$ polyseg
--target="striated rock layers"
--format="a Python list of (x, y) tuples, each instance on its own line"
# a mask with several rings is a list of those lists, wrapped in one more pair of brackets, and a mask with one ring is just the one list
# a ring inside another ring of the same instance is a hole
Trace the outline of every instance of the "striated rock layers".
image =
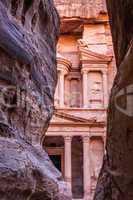
[(57, 79), (56, 66), (56, 44), (59, 32), (59, 18), (52, 0), (0, 0), (0, 200), (70, 200), (69, 194), (60, 174), (53, 166), (48, 157), (41, 146), (41, 141), (45, 131), (47, 128), (53, 111), (54, 93)]
[(107, 2), (111, 23), (112, 32), (117, 65), (117, 73), (112, 90), (110, 100), (108, 119), (107, 147), (106, 148), (107, 152), (102, 170), (99, 179), (95, 196), (95, 200), (133, 200), (133, 28), (132, 24), (133, 20), (133, 1), (127, 0), (118, 0), (120, 1), (112, 0), (107, 0)]

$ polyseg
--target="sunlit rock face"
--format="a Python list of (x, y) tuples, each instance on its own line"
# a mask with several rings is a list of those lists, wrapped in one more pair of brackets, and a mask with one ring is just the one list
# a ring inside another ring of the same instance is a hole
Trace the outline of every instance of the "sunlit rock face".
[(82, 1), (73, 0), (61, 1), (55, 0), (55, 4), (61, 17), (61, 32), (57, 47), (58, 54), (57, 55), (58, 82), (55, 95), (55, 107), (56, 109), (45, 137), (44, 141), (44, 145), (54, 164), (62, 173), (67, 183), (71, 187), (73, 199), (79, 199), (92, 200), (94, 194), (97, 181), (102, 164), (106, 137), (106, 118), (109, 95), (115, 73), (115, 60), (113, 56), (112, 40), (110, 30), (108, 15), (104, 1)]
[(40, 1), (26, 0), (19, 1), (17, 0), (0, 0), (0, 90), (1, 94), (0, 99), (0, 199), (3, 200), (38, 200), (52, 200), (65, 200), (71, 199), (62, 178), (61, 174), (54, 168), (47, 155), (43, 150), (41, 146), (41, 140), (44, 135), (47, 128), (53, 112), (53, 98), (57, 79), (56, 66), (56, 44), (59, 33), (59, 18), (52, 0), (38, 0)]
[[(103, 16), (103, 14), (107, 15), (107, 12), (105, 0), (64, 0), (66, 1), (58, 0), (54, 0), (55, 4), (56, 7), (59, 13), (61, 18), (62, 18), (61, 23), (61, 31), (62, 33), (66, 33), (76, 31), (74, 32), (80, 31), (83, 27), (83, 22), (89, 23), (88, 22), (88, 21), (92, 23), (96, 22), (97, 20), (101, 21), (101, 17), (105, 20)], [(69, 22), (69, 26), (67, 26), (68, 20)]]
[(55, 3), (58, 10), (62, 18), (63, 17), (72, 17), (89, 18), (93, 18), (100, 14), (101, 13), (105, 13), (106, 11), (106, 7), (105, 0), (64, 0), (66, 1), (59, 0), (55, 0)]

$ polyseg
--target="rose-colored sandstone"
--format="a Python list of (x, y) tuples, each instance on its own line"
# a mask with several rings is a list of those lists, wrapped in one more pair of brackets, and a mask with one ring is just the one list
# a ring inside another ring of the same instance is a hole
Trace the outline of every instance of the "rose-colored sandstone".
[(55, 95), (55, 112), (47, 132), (47, 137), (44, 138), (44, 146), (55, 164), (62, 172), (68, 186), (72, 191), (73, 199), (92, 199), (95, 191), (96, 184), (103, 158), (106, 135), (106, 117), (109, 95), (115, 73), (115, 64), (113, 54), (112, 42), (106, 7), (104, 1), (88, 1), (78, 0), (72, 1), (59, 1), (55, 0), (55, 4), (61, 17), (61, 33), (57, 47), (57, 58), (58, 82)]

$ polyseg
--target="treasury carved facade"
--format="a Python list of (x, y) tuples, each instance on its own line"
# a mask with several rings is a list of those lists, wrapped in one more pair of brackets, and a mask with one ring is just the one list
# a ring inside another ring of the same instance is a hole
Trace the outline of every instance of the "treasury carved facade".
[(91, 200), (95, 191), (96, 183), (102, 163), (105, 146), (106, 132), (106, 117), (110, 91), (115, 74), (115, 66), (110, 29), (104, 1), (96, 1), (95, 9), (92, 10), (91, 0), (87, 5), (91, 12), (86, 12), (85, 2), (80, 1), (76, 4), (67, 1), (62, 5), (61, 1), (55, 1), (56, 5), (61, 17), (61, 33), (57, 48), (58, 78), (58, 82), (55, 95), (55, 111), (50, 126), (44, 139), (45, 147), (52, 160), (55, 165), (62, 173), (64, 178), (72, 192), (73, 199)]

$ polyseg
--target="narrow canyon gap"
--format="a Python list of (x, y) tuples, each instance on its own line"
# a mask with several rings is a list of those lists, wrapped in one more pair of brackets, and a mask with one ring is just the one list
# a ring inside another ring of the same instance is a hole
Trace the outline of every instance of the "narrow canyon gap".
[(67, 184), (71, 189), (73, 199), (92, 200), (94, 195), (97, 180), (103, 159), (104, 149), (106, 137), (106, 120), (108, 99), (114, 78), (116, 69), (109, 23), (106, 6), (106, 2), (103, 0), (68, 0), (64, 1), (60, 0), (55, 0), (55, 5), (60, 15), (61, 27), (60, 35), (57, 47), (57, 61), (58, 81), (55, 94), (55, 111), (44, 139), (44, 147), (53, 161), (55, 165), (62, 173)]

